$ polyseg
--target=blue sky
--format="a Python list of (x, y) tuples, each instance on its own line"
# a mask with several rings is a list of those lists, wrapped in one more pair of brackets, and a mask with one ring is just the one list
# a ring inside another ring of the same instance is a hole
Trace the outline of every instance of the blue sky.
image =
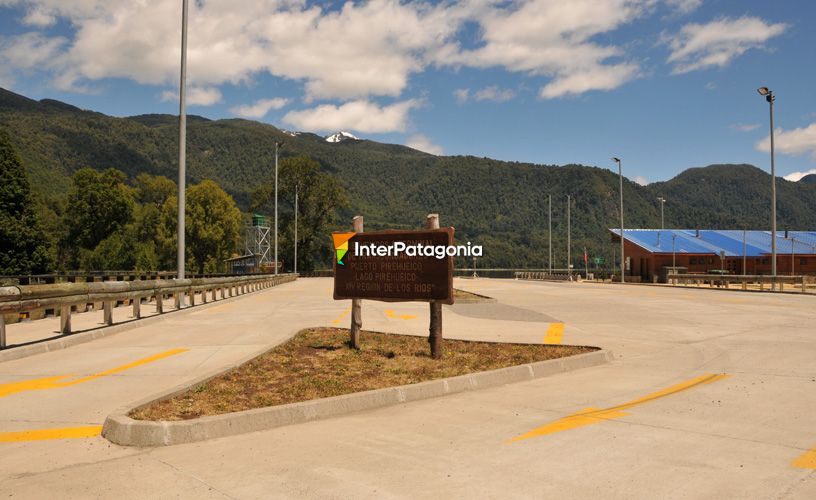
[[(686, 168), (717, 163), (751, 163), (768, 170), (768, 105), (755, 91), (762, 84), (776, 91), (777, 174), (795, 179), (816, 166), (816, 4), (810, 0), (750, 1), (698, 0), (573, 0), (406, 2), (379, 0), (350, 3), (295, 0), (202, 0), (191, 2), (189, 56), (189, 112), (212, 118), (247, 117), (288, 129), (329, 133), (345, 129), (362, 138), (409, 145), (437, 154), (462, 154), (549, 164), (577, 163), (612, 168), (610, 156), (622, 157), (626, 176), (644, 183), (669, 179)], [(177, 113), (180, 0), (0, 0), (0, 86), (34, 98), (54, 98), (117, 117), (147, 113)]]

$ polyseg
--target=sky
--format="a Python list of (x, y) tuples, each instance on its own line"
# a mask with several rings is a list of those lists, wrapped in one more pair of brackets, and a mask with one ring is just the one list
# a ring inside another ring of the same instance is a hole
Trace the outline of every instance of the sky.
[[(615, 169), (611, 156), (622, 158), (624, 175), (641, 183), (667, 180), (688, 168), (717, 163), (750, 163), (769, 171), (769, 105), (755, 90), (765, 85), (775, 92), (777, 174), (793, 181), (816, 169), (816, 3), (811, 0), (526, 0), (316, 2), (305, 0), (190, 0), (187, 85), (188, 113), (215, 119), (240, 117), (269, 123), (283, 129), (328, 134), (343, 130), (362, 138), (407, 145), (434, 154), (484, 156), (503, 160), (549, 164), (583, 164)], [(181, 0), (0, 0), (0, 86), (35, 99), (51, 98), (114, 116), (178, 112)]]

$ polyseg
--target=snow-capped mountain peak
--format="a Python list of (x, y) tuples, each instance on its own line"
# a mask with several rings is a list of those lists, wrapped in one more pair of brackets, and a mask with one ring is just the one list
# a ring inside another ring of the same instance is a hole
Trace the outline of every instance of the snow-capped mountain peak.
[(325, 138), (326, 141), (332, 143), (338, 143), (349, 139), (354, 140), (360, 140), (359, 138), (348, 132), (340, 131)]

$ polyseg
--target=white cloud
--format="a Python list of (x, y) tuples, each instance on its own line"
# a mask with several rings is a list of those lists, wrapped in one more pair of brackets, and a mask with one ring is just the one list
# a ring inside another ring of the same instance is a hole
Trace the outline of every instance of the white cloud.
[[(816, 159), (816, 123), (809, 124), (809, 126), (786, 131), (780, 128), (775, 129), (774, 141), (775, 151), (783, 154), (794, 155), (809, 154), (811, 158)], [(766, 137), (755, 144), (757, 151), (770, 152), (770, 138)]]
[(352, 101), (338, 106), (326, 104), (309, 109), (289, 112), (284, 116), (283, 121), (300, 130), (321, 131), (352, 130), (365, 133), (401, 132), (405, 130), (408, 119), (408, 111), (421, 105), (419, 101), (412, 99), (381, 107), (369, 101), (362, 100)]
[(675, 10), (680, 14), (688, 14), (694, 11), (699, 8), (702, 4), (704, 0), (667, 0), (667, 4), (673, 9)]
[(801, 171), (793, 172), (789, 174), (782, 177), (788, 181), (797, 182), (802, 178), (808, 175), (812, 175), (816, 174), (816, 169), (811, 169), (807, 171)]
[(540, 89), (540, 97), (547, 99), (569, 95), (578, 95), (591, 90), (611, 90), (636, 77), (640, 68), (634, 64), (619, 64), (610, 66), (598, 65), (589, 69), (560, 77)]
[(493, 85), (474, 92), (474, 99), (477, 101), (482, 101), (505, 102), (515, 97), (515, 92), (510, 89), (503, 89)]
[(425, 136), (420, 134), (410, 137), (406, 142), (406, 146), (435, 155), (442, 155), (444, 152), (442, 147), (435, 144), (428, 138)]
[(16, 77), (21, 73), (26, 73), (53, 66), (54, 62), (63, 46), (68, 41), (64, 38), (60, 37), (49, 38), (37, 32), (30, 32), (10, 37), (0, 37), (0, 81), (4, 87), (8, 88), (13, 86)]
[(457, 89), (454, 91), (454, 95), (456, 98), (457, 102), (462, 103), (464, 103), (469, 99), (470, 91), (468, 88), (459, 88), (461, 89)]
[[(217, 88), (211, 87), (193, 87), (191, 88), (187, 88), (186, 99), (186, 103), (193, 106), (197, 105), (202, 106), (208, 106), (216, 104), (222, 100), (221, 92)], [(179, 97), (177, 91), (163, 91), (161, 95), (161, 101), (178, 101)]]
[(469, 100), (482, 101), (505, 102), (510, 100), (515, 97), (515, 92), (510, 89), (504, 89), (494, 85), (471, 92), (471, 89), (467, 88), (458, 89), (454, 91), (454, 95), (459, 103), (463, 103)]
[(757, 123), (750, 123), (746, 124), (740, 123), (736, 123), (738, 124), (733, 124), (728, 127), (734, 130), (740, 132), (749, 132), (755, 130), (761, 126)]
[(568, 2), (543, 0), (533, 0), (526, 2), (510, 3), (508, 8), (496, 7), (481, 13), (478, 21), (481, 25), (481, 45), (474, 49), (442, 52), (436, 60), (442, 64), (463, 65), (479, 68), (501, 67), (509, 71), (552, 78), (541, 90), (540, 95), (545, 98), (552, 98), (594, 90), (610, 90), (636, 77), (639, 73), (638, 64), (630, 61), (608, 62), (625, 56), (624, 50), (616, 46), (600, 44), (593, 40), (598, 35), (610, 32), (644, 14), (654, 3), (650, 0), (573, 0)]
[(45, 8), (39, 7), (35, 7), (27, 12), (26, 16), (22, 19), (22, 23), (26, 25), (38, 27), (46, 27), (51, 26), (56, 23), (56, 17), (53, 12)]
[(678, 74), (711, 67), (721, 67), (726, 65), (733, 59), (754, 48), (762, 48), (766, 41), (783, 33), (788, 26), (783, 23), (770, 24), (757, 17), (743, 17), (736, 19), (723, 18), (704, 24), (688, 24), (682, 27), (679, 33), (672, 38), (663, 37), (672, 51), (667, 62), (674, 64), (673, 73)]
[(251, 104), (237, 106), (230, 108), (230, 112), (238, 116), (245, 118), (254, 118), (258, 119), (263, 117), (271, 110), (276, 109), (274, 110), (280, 109), (288, 104), (290, 100), (283, 98), (274, 98), (270, 99), (261, 99)]
[(634, 182), (642, 186), (645, 186), (649, 184), (648, 180), (643, 176), (637, 176), (634, 178)]

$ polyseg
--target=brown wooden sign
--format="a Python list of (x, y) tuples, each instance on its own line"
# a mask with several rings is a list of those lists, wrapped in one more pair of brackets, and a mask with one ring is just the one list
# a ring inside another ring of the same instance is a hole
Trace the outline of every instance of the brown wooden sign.
[(438, 259), (439, 247), (447, 247), (453, 244), (453, 227), (432, 230), (412, 231), (382, 231), (357, 233), (348, 240), (347, 252), (340, 258), (341, 264), (334, 258), (334, 299), (363, 299), (393, 302), (400, 301), (436, 301), (448, 304), (453, 304), (453, 257), (446, 254)]

